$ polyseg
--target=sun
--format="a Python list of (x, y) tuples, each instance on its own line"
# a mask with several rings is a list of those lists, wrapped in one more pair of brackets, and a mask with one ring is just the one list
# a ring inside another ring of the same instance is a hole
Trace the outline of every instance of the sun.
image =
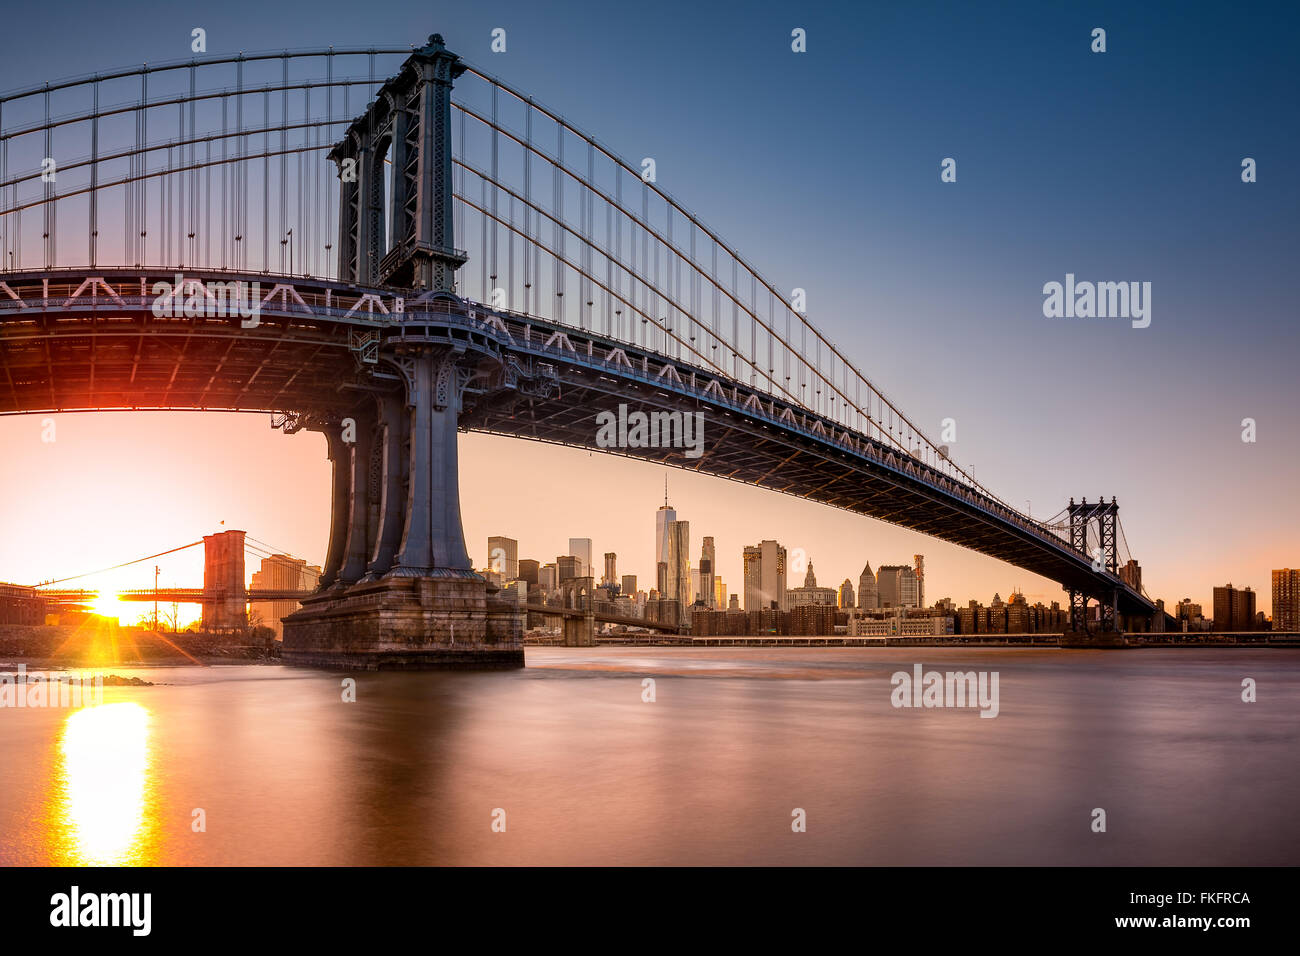
[(94, 614), (120, 622), (120, 616), (123, 610), (123, 606), (116, 593), (111, 591), (103, 591), (90, 603)]

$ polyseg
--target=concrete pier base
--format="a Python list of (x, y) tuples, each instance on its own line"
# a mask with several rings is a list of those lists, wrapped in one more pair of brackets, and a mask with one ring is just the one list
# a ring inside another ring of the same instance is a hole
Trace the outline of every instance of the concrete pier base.
[(506, 593), (491, 589), (482, 578), (457, 574), (453, 576), (390, 577), (316, 595), (304, 601), (302, 609), (285, 618), (282, 656), (286, 663), (343, 669), (386, 670), (517, 668), (524, 665), (523, 637), (525, 613)]
[(564, 646), (577, 646), (586, 647), (595, 645), (595, 624), (593, 612), (588, 611), (581, 617), (564, 617), (563, 622)]
[(1067, 631), (1061, 635), (1059, 644), (1060, 648), (1083, 649), (1111, 649), (1126, 648), (1131, 646), (1124, 634), (1116, 631)]

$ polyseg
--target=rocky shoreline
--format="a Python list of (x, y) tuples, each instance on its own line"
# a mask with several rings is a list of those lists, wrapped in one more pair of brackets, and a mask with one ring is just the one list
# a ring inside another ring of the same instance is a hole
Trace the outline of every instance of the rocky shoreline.
[(75, 675), (64, 672), (52, 672), (48, 674), (38, 671), (27, 672), (25, 663), (16, 665), (0, 664), (0, 680), (12, 676), (15, 684), (40, 683), (71, 683), (75, 681), (95, 680), (105, 687), (126, 687), (155, 686), (154, 682), (144, 680), (138, 677), (125, 677), (115, 674), (104, 675), (98, 674), (81, 674)]
[(209, 666), (219, 664), (243, 664), (280, 663), (280, 642), (273, 640), (251, 641), (244, 637), (194, 632), (170, 634), (124, 629), (113, 631), (66, 625), (0, 625), (0, 662), (18, 662), (48, 670), (60, 670), (122, 666)]

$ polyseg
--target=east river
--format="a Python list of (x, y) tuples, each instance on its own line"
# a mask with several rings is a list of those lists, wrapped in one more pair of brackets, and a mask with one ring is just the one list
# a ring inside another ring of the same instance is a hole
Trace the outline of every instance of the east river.
[[(527, 669), (494, 673), (338, 673), (278, 666), (108, 668), (155, 686), (105, 688), (102, 705), (78, 708), (0, 708), (0, 863), (186, 865), (555, 864), (871, 864), (1296, 865), (1300, 860), (1300, 652), (1193, 648), (1111, 651), (915, 649), (529, 647)], [(895, 707), (891, 677), (921, 671), (997, 673), (998, 716), (983, 719), (977, 707)], [(1245, 678), (1255, 681), (1255, 703), (1242, 701)], [(1104, 810), (1106, 832), (1096, 832), (1097, 809)]]

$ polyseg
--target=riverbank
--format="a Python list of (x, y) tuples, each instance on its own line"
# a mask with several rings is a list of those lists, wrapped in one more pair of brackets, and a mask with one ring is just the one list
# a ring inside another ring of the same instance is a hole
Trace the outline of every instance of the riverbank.
[[(877, 637), (817, 636), (715, 636), (694, 638), (688, 635), (641, 633), (634, 634), (597, 635), (594, 644), (604, 646), (727, 647), (830, 647), (853, 648), (908, 647), (1034, 648), (1061, 648), (1061, 634), (962, 635)], [(1190, 648), (1195, 647), (1300, 648), (1300, 634), (1287, 632), (1254, 632), (1234, 634), (1137, 633), (1126, 635), (1127, 648)], [(557, 636), (525, 637), (525, 646), (564, 646), (564, 638)]]
[(95, 624), (91, 625), (0, 625), (0, 662), (58, 669), (117, 665), (142, 666), (279, 663), (279, 641), (251, 642), (246, 638), (197, 632), (164, 633)]

